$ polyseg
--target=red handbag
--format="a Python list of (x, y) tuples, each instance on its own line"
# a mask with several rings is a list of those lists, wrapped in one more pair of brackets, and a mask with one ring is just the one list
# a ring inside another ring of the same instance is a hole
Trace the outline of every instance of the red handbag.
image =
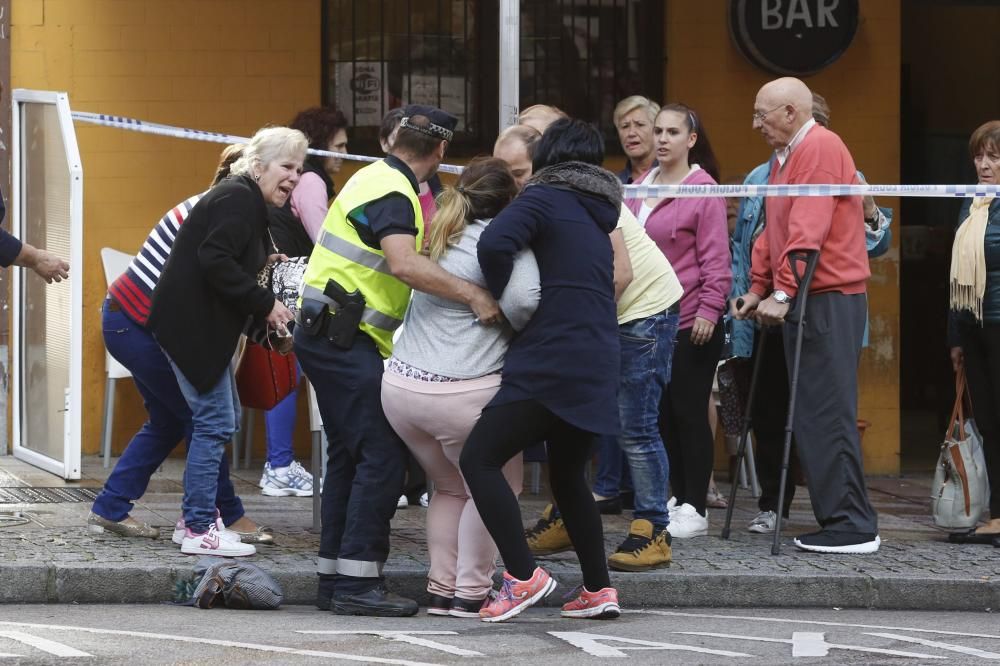
[(273, 349), (248, 341), (238, 363), (236, 374), (236, 383), (240, 401), (244, 407), (255, 409), (268, 410), (273, 408), (293, 391), (297, 383), (296, 360), (294, 353), (284, 355)]

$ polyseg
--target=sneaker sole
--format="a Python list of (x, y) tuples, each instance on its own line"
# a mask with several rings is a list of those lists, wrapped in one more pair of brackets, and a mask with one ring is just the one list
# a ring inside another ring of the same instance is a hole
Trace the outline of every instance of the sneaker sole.
[(799, 539), (794, 539), (794, 544), (802, 550), (812, 552), (842, 554), (871, 554), (877, 552), (880, 546), (880, 537), (877, 536), (874, 541), (844, 546), (820, 546), (804, 544), (799, 541)]
[(314, 494), (312, 490), (299, 490), (291, 488), (278, 489), (262, 488), (261, 493), (262, 495), (274, 497), (294, 496), (301, 497), (310, 497)]
[(763, 526), (756, 526), (752, 525), (747, 528), (748, 533), (763, 534), (771, 534), (775, 531), (773, 527), (769, 529)]
[(557, 585), (556, 581), (550, 577), (544, 588), (531, 597), (501, 615), (494, 617), (480, 617), (481, 621), (494, 623), (504, 621), (516, 616), (550, 594), (554, 590)]
[(613, 570), (628, 572), (641, 572), (669, 567), (672, 561), (668, 560), (664, 562), (648, 565), (639, 565), (628, 563), (621, 563), (608, 559), (608, 567)]
[(543, 556), (552, 555), (564, 552), (569, 552), (574, 550), (571, 544), (566, 546), (553, 549), (537, 549), (529, 547), (533, 555), (539, 556)]
[(465, 611), (452, 609), (446, 614), (452, 617), (461, 618), (475, 618), (479, 620), (480, 616), (478, 611)]
[(614, 602), (606, 602), (596, 607), (574, 611), (561, 610), (561, 616), (569, 618), (606, 619), (615, 619), (621, 616), (621, 612), (619, 604)]
[(382, 617), (408, 617), (416, 615), (420, 608), (404, 609), (380, 609), (347, 603), (332, 601), (330, 608), (333, 614), (340, 615), (359, 616)]
[(224, 548), (212, 549), (194, 549), (189, 551), (184, 549), (182, 544), (181, 549), (182, 554), (193, 556), (207, 556), (230, 557), (248, 557), (256, 554), (256, 549), (246, 552), (244, 551), (230, 550)]
[(450, 609), (438, 608), (428, 608), (426, 612), (427, 615), (438, 616), (450, 616)]
[(707, 528), (703, 529), (692, 532), (678, 533), (670, 533), (672, 539), (679, 539), (692, 538), (704, 536), (707, 536), (708, 532)]

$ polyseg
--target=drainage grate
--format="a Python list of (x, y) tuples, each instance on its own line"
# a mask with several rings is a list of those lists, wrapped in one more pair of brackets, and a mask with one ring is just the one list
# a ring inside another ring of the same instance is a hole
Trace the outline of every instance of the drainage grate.
[(5, 488), (0, 486), (0, 504), (23, 504), (91, 502), (95, 500), (100, 488), (46, 487)]

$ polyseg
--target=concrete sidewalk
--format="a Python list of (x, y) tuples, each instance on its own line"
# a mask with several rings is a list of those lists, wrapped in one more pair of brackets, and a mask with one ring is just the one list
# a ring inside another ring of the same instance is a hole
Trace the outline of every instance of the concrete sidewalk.
[[(805, 488), (799, 488), (779, 557), (770, 556), (770, 535), (751, 535), (744, 530), (757, 508), (747, 491), (741, 491), (731, 541), (719, 539), (725, 510), (710, 510), (710, 536), (673, 542), (674, 564), (668, 569), (638, 574), (611, 574), (625, 604), (632, 607), (710, 606), (754, 606), (980, 610), (1000, 607), (1000, 551), (988, 546), (957, 546), (946, 543), (944, 533), (932, 526), (929, 510), (930, 478), (871, 478), (868, 485), (880, 516), (882, 548), (875, 556), (828, 556), (799, 552), (791, 543), (792, 535), (815, 530)], [(90, 502), (0, 504), (0, 603), (138, 603), (171, 600), (177, 582), (189, 579), (195, 559), (181, 554), (168, 538), (180, 507), (182, 460), (170, 460), (154, 478), (132, 516), (163, 528), (163, 540), (125, 539), (110, 534), (91, 536), (85, 528)], [(249, 517), (276, 530), (277, 546), (260, 546), (251, 561), (272, 573), (282, 583), (288, 604), (311, 604), (316, 586), (315, 561), (319, 537), (311, 532), (311, 498), (269, 498), (258, 493), (259, 467), (232, 472)], [(398, 511), (393, 522), (392, 554), (385, 570), (394, 591), (424, 599), (427, 554), (424, 531), (424, 508), (413, 507)], [(0, 490), (6, 487), (67, 487), (99, 489), (107, 475), (96, 456), (85, 458), (83, 481), (68, 483), (7, 456), (0, 458)], [(575, 555), (563, 554), (541, 559), (566, 593), (581, 581)], [(628, 529), (627, 515), (605, 517), (606, 550), (612, 553)], [(523, 504), (524, 523), (533, 523), (546, 502), (542, 496), (525, 494)], [(6, 519), (19, 512), (26, 521)], [(556, 593), (549, 601), (555, 604), (562, 596)]]

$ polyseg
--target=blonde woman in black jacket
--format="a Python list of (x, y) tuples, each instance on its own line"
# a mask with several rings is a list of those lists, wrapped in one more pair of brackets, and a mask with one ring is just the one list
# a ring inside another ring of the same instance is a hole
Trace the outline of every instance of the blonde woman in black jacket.
[(230, 363), (240, 337), (249, 319), (266, 322), (269, 328), (283, 334), (293, 314), (266, 289), (257, 284), (256, 275), (265, 264), (281, 257), (270, 254), (267, 204), (282, 207), (299, 180), (308, 142), (301, 132), (278, 126), (259, 130), (247, 146), (242, 157), (233, 164), (230, 177), (210, 190), (196, 205), (181, 228), (154, 294), (148, 327), (168, 357), (193, 417), (184, 482), (183, 511), (186, 531), (181, 548), (182, 553), (227, 556), (251, 555), (256, 551), (252, 545), (231, 541), (216, 530), (214, 501), (220, 460), (226, 443), (232, 438), (240, 413)]

